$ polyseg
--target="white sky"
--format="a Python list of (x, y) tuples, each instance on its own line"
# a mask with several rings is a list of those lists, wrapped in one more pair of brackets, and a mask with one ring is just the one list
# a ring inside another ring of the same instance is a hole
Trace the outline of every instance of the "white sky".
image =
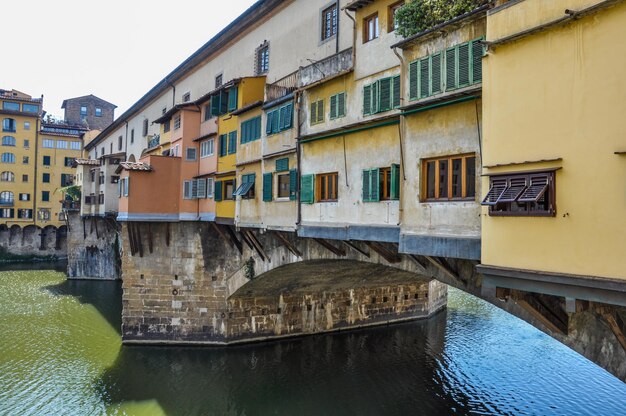
[(41, 0), (3, 0), (2, 5), (2, 26), (3, 38), (0, 56), (0, 88), (18, 90), (36, 97), (44, 95), (44, 108), (48, 113), (62, 117), (61, 103), (64, 99), (93, 94), (118, 106), (114, 117), (119, 116), (168, 73), (255, 2), (254, 0), (86, 0), (60, 0), (52, 2)]

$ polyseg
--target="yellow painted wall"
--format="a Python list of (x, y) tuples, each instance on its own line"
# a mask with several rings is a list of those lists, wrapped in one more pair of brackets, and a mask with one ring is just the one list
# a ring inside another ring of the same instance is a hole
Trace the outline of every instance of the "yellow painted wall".
[[(626, 50), (626, 4), (621, 4), (567, 25), (529, 36), (511, 44), (500, 46), (484, 60), (484, 165), (556, 158), (563, 158), (561, 163), (523, 165), (513, 168), (487, 169), (491, 173), (559, 166), (563, 168), (556, 173), (556, 217), (489, 217), (483, 207), (482, 236), (482, 262), (488, 265), (626, 279), (626, 232), (626, 157), (615, 155), (614, 151), (626, 151), (626, 120), (624, 113)], [(567, 0), (528, 0), (488, 17), (488, 33), (500, 34), (512, 21), (533, 22), (526, 15), (539, 13), (548, 2), (555, 9), (575, 8), (583, 1)], [(483, 197), (488, 187), (488, 179), (483, 182)]]

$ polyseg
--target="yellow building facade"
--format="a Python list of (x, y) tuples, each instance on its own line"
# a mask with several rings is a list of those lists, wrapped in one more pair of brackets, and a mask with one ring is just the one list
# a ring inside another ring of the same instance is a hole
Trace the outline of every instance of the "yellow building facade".
[(623, 254), (626, 243), (626, 218), (623, 213), (626, 202), (625, 180), (626, 176), (626, 120), (623, 116), (626, 82), (620, 69), (626, 67), (626, 45), (622, 41), (626, 35), (626, 3), (580, 0), (526, 0), (497, 7), (489, 13), (487, 21), (488, 56), (484, 61), (484, 134), (483, 153), (482, 272), (495, 276), (522, 277), (532, 280), (579, 279), (601, 281), (626, 279), (626, 258)]

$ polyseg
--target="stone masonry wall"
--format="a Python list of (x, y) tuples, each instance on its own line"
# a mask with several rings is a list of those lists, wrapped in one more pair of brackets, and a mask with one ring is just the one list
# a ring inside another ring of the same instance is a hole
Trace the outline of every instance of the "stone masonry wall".
[[(56, 256), (63, 259), (67, 254), (67, 227), (63, 226), (58, 228), (51, 226), (40, 228), (34, 225), (28, 225), (23, 228), (17, 225), (9, 227), (0, 227), (0, 249), (9, 255), (42, 256)], [(42, 244), (42, 236), (43, 238), (43, 247)]]

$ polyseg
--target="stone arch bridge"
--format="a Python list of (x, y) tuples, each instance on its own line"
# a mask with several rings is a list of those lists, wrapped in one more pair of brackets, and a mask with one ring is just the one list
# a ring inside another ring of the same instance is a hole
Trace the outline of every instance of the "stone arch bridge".
[[(491, 294), (482, 290), (483, 276), (477, 272), (475, 261), (436, 257), (399, 254), (397, 244), (370, 241), (346, 241), (298, 237), (294, 232), (242, 229), (214, 223), (160, 223), (124, 222), (121, 229), (122, 256), (123, 304), (122, 334), (124, 343), (161, 344), (211, 344), (222, 345), (265, 338), (268, 327), (272, 336), (290, 335), (284, 324), (276, 329), (286, 311), (284, 307), (260, 308), (237, 297), (251, 280), (262, 279), (281, 267), (297, 268), (300, 263), (304, 274), (307, 264), (315, 262), (318, 267), (334, 269), (340, 260), (380, 267), (381, 275), (390, 270), (414, 276), (416, 284), (409, 290), (433, 294), (413, 304), (413, 311), (406, 317), (427, 316), (445, 304), (445, 283), (486, 300), (522, 319), (555, 338), (626, 381), (626, 343), (623, 338), (621, 317), (626, 315), (626, 308), (579, 301), (573, 309), (563, 298), (513, 290), (498, 290)], [(298, 308), (303, 327), (307, 326), (308, 311), (319, 318), (328, 313), (315, 309), (318, 302), (300, 298)], [(384, 311), (401, 314), (409, 299), (397, 293), (389, 295)], [(351, 315), (348, 302), (343, 309), (346, 317)], [(257, 337), (248, 334), (257, 331)], [(313, 331), (321, 329), (312, 325)]]
[(42, 256), (51, 255), (64, 256), (67, 249), (67, 243), (68, 229), (66, 225), (58, 227), (51, 225), (43, 227), (33, 224), (0, 224), (0, 246), (12, 255), (29, 255)]

